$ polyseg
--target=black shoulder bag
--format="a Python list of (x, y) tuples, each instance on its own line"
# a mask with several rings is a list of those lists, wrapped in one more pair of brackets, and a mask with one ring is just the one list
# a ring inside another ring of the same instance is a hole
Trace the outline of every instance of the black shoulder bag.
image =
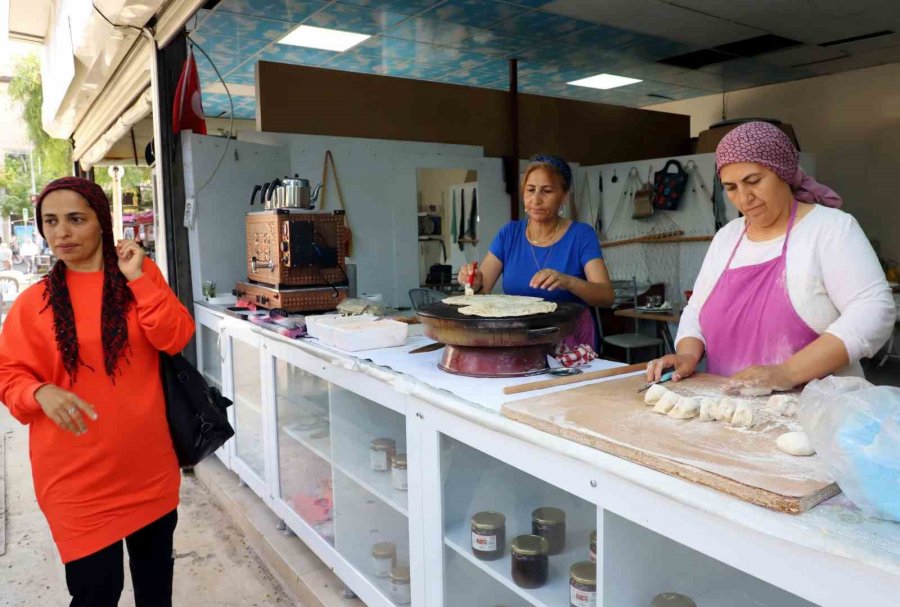
[(180, 354), (174, 356), (161, 352), (160, 357), (161, 378), (166, 402), (166, 415), (174, 447), (180, 467), (192, 467), (219, 448), (235, 434), (227, 419), (226, 409), (233, 402), (223, 396), (218, 388), (209, 386), (200, 372)]

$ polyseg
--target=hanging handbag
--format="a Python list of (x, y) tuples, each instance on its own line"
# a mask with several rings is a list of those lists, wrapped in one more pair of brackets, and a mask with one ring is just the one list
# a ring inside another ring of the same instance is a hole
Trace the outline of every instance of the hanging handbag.
[[(654, 177), (652, 203), (656, 209), (665, 210), (676, 210), (685, 190), (688, 179), (688, 175), (678, 160), (670, 159), (664, 166), (662, 170), (655, 173)], [(668, 171), (672, 165), (678, 169), (673, 173)]]
[(166, 405), (166, 415), (174, 448), (180, 467), (192, 467), (219, 448), (235, 434), (227, 419), (226, 408), (233, 403), (222, 395), (218, 388), (209, 386), (200, 372), (180, 354), (174, 356), (160, 352), (160, 370)]

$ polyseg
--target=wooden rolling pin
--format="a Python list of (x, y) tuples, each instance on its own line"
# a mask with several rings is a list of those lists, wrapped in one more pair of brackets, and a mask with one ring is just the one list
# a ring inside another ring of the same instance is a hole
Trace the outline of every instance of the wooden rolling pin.
[(622, 375), (646, 370), (648, 363), (639, 363), (621, 367), (597, 371), (589, 372), (577, 375), (565, 377), (561, 377), (505, 387), (503, 390), (504, 394), (515, 394), (570, 384)]

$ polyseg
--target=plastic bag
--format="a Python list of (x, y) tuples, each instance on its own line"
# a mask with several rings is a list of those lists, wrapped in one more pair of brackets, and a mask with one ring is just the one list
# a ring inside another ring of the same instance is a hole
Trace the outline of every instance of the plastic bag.
[(865, 515), (900, 522), (900, 388), (874, 385), (858, 377), (831, 377), (809, 383), (800, 397), (799, 420), (823, 462), (844, 493)]

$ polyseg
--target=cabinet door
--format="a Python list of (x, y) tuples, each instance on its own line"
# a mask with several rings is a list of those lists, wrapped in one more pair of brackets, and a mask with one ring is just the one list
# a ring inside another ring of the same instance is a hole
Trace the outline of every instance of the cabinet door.
[(278, 497), (287, 507), (329, 544), (334, 545), (332, 456), (329, 411), (329, 389), (327, 381), (292, 364), (288, 360), (274, 356), (274, 395), (277, 431)]
[(268, 501), (269, 497), (266, 485), (266, 447), (265, 442), (261, 352), (261, 341), (258, 335), (242, 324), (226, 324), (224, 330), (229, 352), (227, 369), (230, 371), (231, 389), (230, 397), (233, 401), (233, 422), (235, 434), (232, 440), (234, 445), (232, 467), (238, 474), (243, 482), (247, 484), (261, 497)]

